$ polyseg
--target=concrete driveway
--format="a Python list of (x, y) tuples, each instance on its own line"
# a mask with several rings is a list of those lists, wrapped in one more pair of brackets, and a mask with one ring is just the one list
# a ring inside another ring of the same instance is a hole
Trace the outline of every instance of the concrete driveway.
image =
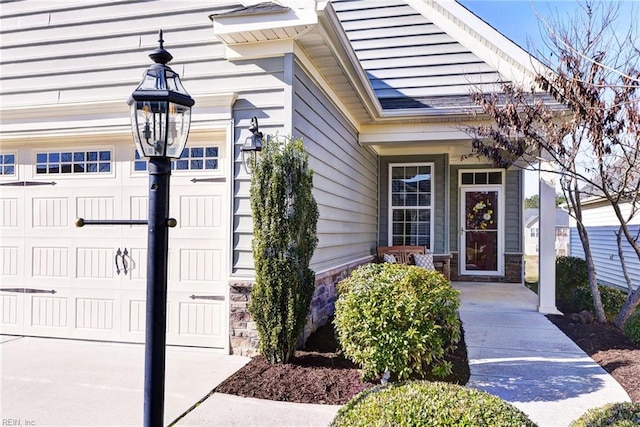
[[(38, 426), (58, 425), (71, 426), (141, 425), (143, 412), (144, 360), (144, 345), (4, 336), (0, 335), (0, 367), (1, 375), (0, 416), (3, 425)], [(214, 350), (196, 348), (168, 347), (166, 366), (165, 425), (171, 423), (204, 397), (217, 385), (249, 361), (246, 357), (222, 355)]]

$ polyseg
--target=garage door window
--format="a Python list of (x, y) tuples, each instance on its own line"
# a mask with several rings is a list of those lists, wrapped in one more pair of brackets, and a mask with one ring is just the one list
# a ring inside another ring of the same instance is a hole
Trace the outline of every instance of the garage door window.
[(0, 176), (15, 176), (15, 159), (16, 157), (14, 153), (7, 153), (3, 154), (0, 154)]
[[(171, 169), (175, 171), (213, 171), (218, 170), (219, 156), (219, 147), (212, 146), (206, 147), (189, 147), (184, 149), (179, 159), (171, 161)], [(147, 160), (140, 157), (139, 153), (135, 150), (135, 156), (134, 171), (139, 172), (146, 171), (148, 167)]]
[(111, 173), (112, 169), (112, 152), (109, 150), (101, 151), (73, 151), (40, 152), (36, 153), (36, 174), (62, 174)]

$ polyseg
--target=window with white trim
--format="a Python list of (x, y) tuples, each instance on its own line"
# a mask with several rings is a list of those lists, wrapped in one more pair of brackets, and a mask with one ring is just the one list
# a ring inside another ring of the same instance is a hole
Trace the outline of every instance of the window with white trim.
[(538, 237), (539, 233), (539, 229), (536, 227), (532, 227), (530, 231), (530, 236), (533, 237)]
[(0, 176), (15, 176), (16, 172), (16, 157), (15, 153), (0, 153)]
[(389, 231), (389, 245), (423, 245), (432, 250), (433, 210), (433, 173), (434, 167), (433, 163), (417, 163), (413, 164), (389, 164), (389, 187), (390, 203), (389, 216), (390, 220)]
[(41, 152), (36, 152), (36, 174), (63, 174), (112, 173), (112, 152), (109, 150), (96, 150), (86, 151), (63, 151)]
[[(215, 171), (219, 169), (219, 147), (215, 146), (206, 146), (204, 147), (187, 147), (183, 150), (179, 159), (171, 161), (171, 169), (174, 171)], [(148, 162), (146, 158), (142, 158), (135, 149), (134, 171), (140, 172), (148, 170)]]

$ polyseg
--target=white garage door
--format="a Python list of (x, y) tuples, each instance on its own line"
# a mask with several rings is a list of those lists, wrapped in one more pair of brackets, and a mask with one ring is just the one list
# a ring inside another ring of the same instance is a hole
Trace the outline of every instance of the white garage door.
[[(76, 217), (88, 219), (146, 219), (148, 206), (148, 178), (145, 159), (135, 159), (132, 144), (128, 142), (122, 144), (4, 149), (0, 152), (0, 320), (3, 333), (10, 334), (136, 342), (144, 342), (147, 226), (74, 226)], [(228, 190), (223, 173), (224, 144), (196, 143), (188, 145), (182, 158), (174, 163), (170, 193), (170, 215), (178, 220), (178, 226), (169, 230), (169, 263), (167, 344), (225, 348), (228, 341), (225, 271), (227, 251), (226, 236)]]

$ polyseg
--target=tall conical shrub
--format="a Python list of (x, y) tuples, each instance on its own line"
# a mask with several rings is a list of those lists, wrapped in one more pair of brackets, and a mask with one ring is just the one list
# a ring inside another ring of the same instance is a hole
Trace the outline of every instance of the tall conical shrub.
[(249, 310), (257, 326), (260, 353), (271, 363), (286, 363), (293, 357), (298, 339), (306, 320), (314, 290), (315, 274), (308, 266), (317, 244), (316, 227), (318, 216), (318, 208), (312, 193), (312, 171), (308, 165), (308, 156), (300, 139), (286, 138), (283, 142), (271, 141), (264, 146), (261, 161), (254, 165), (250, 193), (254, 233), (252, 245), (256, 280), (251, 292)]

